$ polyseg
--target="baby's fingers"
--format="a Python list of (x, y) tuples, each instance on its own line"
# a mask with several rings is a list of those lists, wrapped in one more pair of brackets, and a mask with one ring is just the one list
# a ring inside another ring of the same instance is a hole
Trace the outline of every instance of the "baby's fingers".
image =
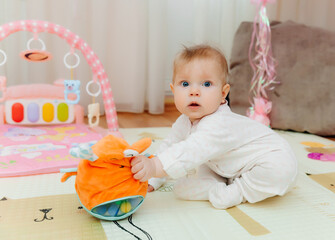
[(142, 181), (145, 175), (145, 171), (143, 170), (140, 171), (133, 175), (134, 178), (141, 181), (141, 182), (145, 182), (143, 181)]
[(142, 170), (144, 165), (142, 164), (144, 163), (140, 162), (137, 164), (132, 166), (131, 171), (132, 173), (136, 173), (141, 170)]
[(133, 166), (143, 161), (140, 159), (142, 158), (136, 157), (135, 158), (131, 160), (131, 165)]

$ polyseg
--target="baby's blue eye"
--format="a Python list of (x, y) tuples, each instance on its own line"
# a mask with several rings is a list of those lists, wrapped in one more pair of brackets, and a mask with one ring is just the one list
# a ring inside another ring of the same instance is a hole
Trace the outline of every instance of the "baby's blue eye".
[(208, 87), (210, 87), (212, 84), (210, 82), (206, 81), (203, 85), (203, 86)]
[(189, 83), (185, 81), (183, 81), (182, 84), (183, 87), (185, 87), (189, 86)]

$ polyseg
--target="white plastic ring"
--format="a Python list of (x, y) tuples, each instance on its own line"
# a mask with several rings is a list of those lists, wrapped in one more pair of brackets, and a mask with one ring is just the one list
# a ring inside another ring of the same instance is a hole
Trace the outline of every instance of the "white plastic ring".
[(3, 54), (3, 60), (0, 64), (0, 66), (4, 65), (6, 63), (7, 59), (6, 53), (1, 49), (0, 48), (0, 53)]
[(86, 90), (87, 92), (90, 96), (97, 97), (101, 92), (101, 87), (99, 82), (96, 82), (97, 86), (98, 84), (98, 91), (96, 93), (92, 93), (89, 89), (89, 87), (92, 83), (96, 83), (95, 82), (92, 80), (88, 82), (86, 86)]
[[(42, 39), (38, 38), (36, 40), (37, 40), (41, 43), (42, 47), (41, 50), (45, 51), (44, 50), (46, 49), (45, 44)], [(27, 49), (30, 50), (31, 50), (30, 46), (31, 42), (35, 40), (36, 39), (32, 38), (29, 40), (28, 39), (27, 45)]]
[[(80, 60), (79, 56), (75, 53), (67, 52), (69, 53), (65, 54), (64, 59), (63, 58), (65, 66), (69, 69), (75, 68), (78, 67), (79, 63), (80, 65)], [(73, 65), (69, 65), (66, 60), (67, 60), (67, 57), (71, 54), (73, 54), (76, 58), (77, 62)]]

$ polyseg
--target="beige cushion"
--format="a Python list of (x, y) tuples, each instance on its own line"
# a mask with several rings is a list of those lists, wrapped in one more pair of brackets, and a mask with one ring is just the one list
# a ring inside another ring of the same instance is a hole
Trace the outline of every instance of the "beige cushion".
[[(269, 92), (269, 99), (274, 104), (270, 114), (271, 128), (288, 130), (288, 129), (300, 132), (306, 131), (315, 134), (327, 136), (331, 135), (335, 135), (335, 32), (327, 31), (319, 28), (311, 27), (289, 21), (281, 23), (275, 22), (271, 23), (272, 45), (273, 55), (277, 62), (277, 80), (281, 83), (271, 92)], [(230, 76), (229, 80), (231, 85), (230, 102), (233, 111), (245, 115), (247, 109), (250, 105), (248, 98), (250, 84), (253, 74), (248, 58), (248, 51), (250, 43), (252, 30), (253, 26), (251, 22), (243, 22), (238, 29), (235, 35), (230, 64)]]

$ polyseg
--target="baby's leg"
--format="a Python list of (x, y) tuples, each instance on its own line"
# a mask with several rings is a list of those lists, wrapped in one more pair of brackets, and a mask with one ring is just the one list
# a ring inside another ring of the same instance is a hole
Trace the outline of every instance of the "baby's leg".
[(256, 165), (248, 171), (241, 174), (241, 176), (235, 179), (229, 186), (219, 183), (212, 187), (209, 191), (209, 200), (215, 208), (225, 209), (239, 204), (242, 202), (247, 201), (253, 203), (260, 201), (273, 196), (285, 194), (294, 184), (297, 173), (297, 171), (295, 159), (290, 156), (278, 151), (279, 152), (271, 152), (258, 161)]
[(196, 174), (179, 179), (174, 185), (174, 192), (177, 197), (182, 199), (189, 200), (208, 200), (208, 190), (216, 184), (219, 183), (225, 184), (226, 179), (218, 175), (205, 165), (203, 163), (199, 168)]

